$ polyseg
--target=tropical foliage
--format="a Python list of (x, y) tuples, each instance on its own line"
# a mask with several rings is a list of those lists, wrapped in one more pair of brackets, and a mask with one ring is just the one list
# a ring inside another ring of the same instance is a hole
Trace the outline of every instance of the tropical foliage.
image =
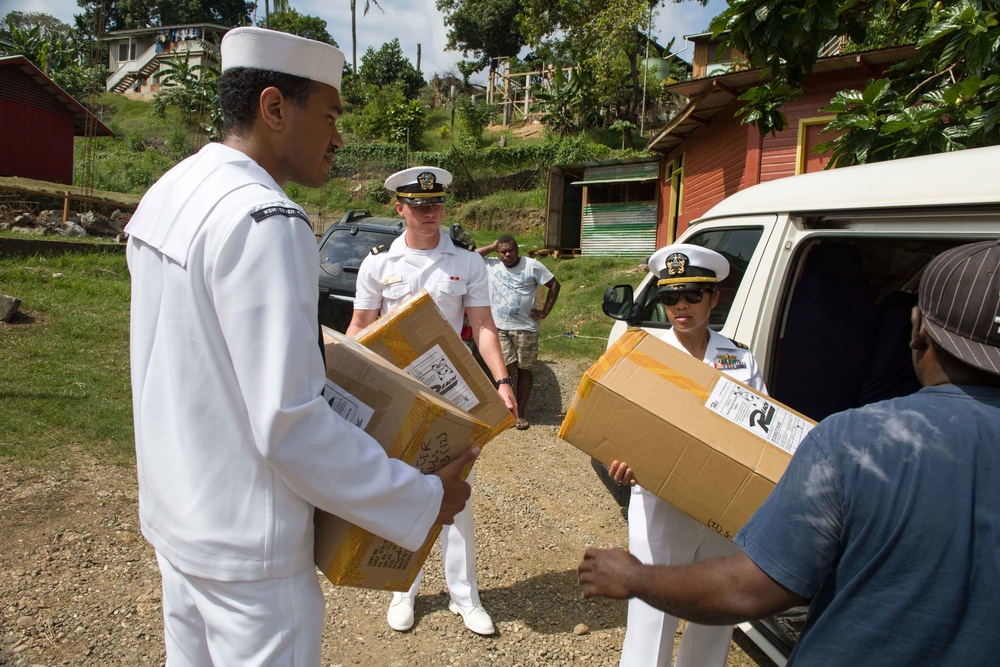
[[(281, 11), (271, 14), (268, 20), (268, 29), (296, 35), (309, 39), (337, 46), (336, 42), (327, 30), (327, 22), (319, 17), (299, 13), (292, 6)], [(263, 26), (264, 20), (258, 20), (258, 26)]]
[(821, 45), (834, 38), (846, 38), (857, 48), (897, 44), (914, 44), (916, 54), (872, 81), (861, 91), (845, 90), (836, 95), (826, 110), (838, 114), (826, 131), (843, 133), (816, 148), (833, 151), (832, 165), (863, 163), (1000, 143), (1000, 26), (998, 20), (999, 0), (736, 0), (713, 22), (712, 29), (745, 56), (750, 66), (764, 70), (768, 79), (742, 96), (746, 104), (745, 122), (754, 124), (763, 132), (776, 132), (788, 124), (780, 108), (799, 95), (806, 76), (812, 71)]
[(107, 75), (107, 69), (101, 64), (89, 66), (89, 44), (78, 31), (46, 14), (13, 11), (6, 15), (0, 28), (0, 55), (23, 55), (72, 96), (82, 99), (88, 95), (94, 87), (95, 81), (103, 82)]
[(160, 80), (161, 89), (153, 96), (154, 107), (157, 114), (163, 117), (168, 107), (174, 107), (178, 109), (189, 126), (202, 128), (213, 139), (221, 139), (222, 118), (218, 103), (218, 81), (220, 72), (217, 67), (192, 64), (185, 58), (176, 54), (166, 66)]

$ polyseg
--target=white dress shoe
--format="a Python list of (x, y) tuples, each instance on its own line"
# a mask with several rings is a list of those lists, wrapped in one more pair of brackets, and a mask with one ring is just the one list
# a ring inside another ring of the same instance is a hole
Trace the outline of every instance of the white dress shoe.
[(412, 598), (407, 594), (398, 592), (393, 594), (393, 598), (387, 613), (387, 621), (389, 626), (394, 630), (402, 632), (409, 630), (413, 625), (414, 621), (413, 604)]
[(495, 628), (490, 616), (481, 605), (463, 606), (451, 601), (448, 609), (453, 613), (461, 615), (466, 626), (471, 631), (480, 635), (491, 635), (495, 633)]

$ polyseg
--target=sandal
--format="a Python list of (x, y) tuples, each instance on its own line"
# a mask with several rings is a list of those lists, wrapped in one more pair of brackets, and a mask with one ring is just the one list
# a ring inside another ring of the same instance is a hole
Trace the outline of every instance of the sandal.
[(528, 429), (530, 425), (526, 419), (518, 417), (516, 421), (515, 426), (516, 430), (524, 430)]

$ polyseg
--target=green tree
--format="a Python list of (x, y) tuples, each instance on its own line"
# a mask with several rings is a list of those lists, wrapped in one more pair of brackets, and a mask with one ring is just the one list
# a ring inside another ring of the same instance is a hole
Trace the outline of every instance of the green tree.
[(859, 91), (840, 91), (825, 110), (838, 114), (826, 131), (843, 131), (841, 135), (817, 147), (816, 151), (833, 150), (832, 166), (870, 162), (1000, 143), (1000, 27), (998, 21), (999, 0), (921, 0), (898, 3), (893, 0), (736, 0), (712, 22), (712, 30), (717, 36), (728, 32), (727, 41), (745, 56), (751, 67), (761, 69), (769, 78), (740, 97), (746, 102), (744, 123), (753, 123), (763, 132), (775, 132), (788, 126), (780, 107), (801, 95), (801, 86), (815, 64), (820, 45), (835, 37), (848, 38), (855, 49), (873, 45), (914, 43), (918, 55), (897, 65)]
[(97, 17), (99, 10), (103, 10), (103, 33), (114, 30), (135, 29), (159, 26), (201, 23), (213, 23), (232, 26), (249, 25), (255, 3), (243, 0), (159, 0), (153, 4), (146, 0), (77, 0), (77, 4), (83, 11), (75, 16), (77, 28), (87, 36), (97, 35)]
[(0, 32), (0, 55), (23, 55), (45, 73), (58, 85), (74, 97), (81, 99), (90, 93), (95, 81), (103, 82), (107, 76), (107, 69), (102, 65), (90, 67), (82, 54), (88, 50), (79, 33), (49, 14), (11, 12), (5, 16)]
[(484, 66), (481, 60), (462, 60), (456, 63), (457, 68), (462, 77), (462, 81), (463, 87), (468, 87), (470, 77), (475, 73), (481, 70)]
[[(357, 57), (356, 15), (357, 9), (357, 0), (350, 0), (351, 20), (352, 48), (352, 72), (358, 72)], [(366, 16), (369, 11), (372, 4), (381, 11), (384, 11), (376, 0), (365, 0), (363, 11), (363, 16)]]
[(587, 69), (577, 70), (572, 79), (567, 79), (561, 68), (556, 70), (548, 87), (535, 92), (535, 97), (540, 104), (543, 113), (542, 122), (562, 137), (586, 127), (594, 120), (598, 106), (595, 97), (592, 77)]
[[(113, 0), (109, 2), (100, 0), (77, 0), (77, 6), (82, 9), (82, 13), (74, 15), (77, 29), (82, 33), (90, 37), (98, 37), (100, 27), (100, 34), (105, 34), (110, 31), (128, 29), (145, 28), (156, 24), (154, 12), (156, 7), (145, 0)], [(99, 12), (103, 18), (103, 25), (98, 26), (98, 18)]]
[(516, 18), (522, 11), (522, 0), (437, 0), (435, 7), (445, 15), (445, 25), (449, 26), (447, 49), (462, 51), (463, 57), (471, 53), (481, 62), (479, 69), (488, 64), (492, 75), (496, 66), (495, 58), (505, 56), (516, 56), (526, 42)]
[(368, 87), (377, 89), (387, 86), (396, 85), (407, 99), (416, 98), (425, 83), (424, 79), (408, 59), (404, 58), (398, 37), (384, 44), (377, 52), (370, 46), (362, 59), (357, 78), (360, 83)]
[(470, 138), (472, 143), (478, 147), (481, 143), (483, 133), (496, 116), (497, 108), (495, 104), (488, 104), (483, 101), (474, 104), (470, 96), (461, 96), (456, 103), (456, 109), (458, 113), (458, 122), (464, 134)]
[(0, 28), (0, 44), (8, 37), (11, 30), (17, 30), (24, 31), (38, 26), (41, 37), (46, 39), (58, 36), (68, 36), (72, 30), (71, 26), (48, 14), (37, 12), (10, 11), (3, 18)]
[[(221, 140), (222, 116), (218, 101), (218, 89), (219, 69), (211, 65), (207, 66), (192, 64), (186, 59), (177, 55), (168, 62), (160, 79), (160, 90), (153, 96), (154, 112), (161, 117), (165, 115), (168, 107), (176, 107), (189, 127), (199, 129), (214, 140)], [(190, 146), (174, 146), (174, 153), (183, 157), (189, 152)]]
[(355, 127), (359, 136), (366, 139), (381, 140), (397, 143), (406, 142), (408, 135), (411, 146), (417, 147), (425, 122), (425, 113), (418, 99), (408, 99), (398, 85), (388, 85), (373, 92), (365, 107), (361, 110), (360, 117)]
[[(336, 42), (327, 30), (327, 22), (318, 17), (302, 14), (290, 7), (283, 11), (275, 13), (270, 16), (269, 25), (270, 29), (295, 35), (333, 45), (338, 46)], [(263, 27), (264, 19), (258, 20), (258, 26)]]
[(644, 43), (640, 33), (647, 31), (659, 0), (523, 0), (523, 10), (518, 20), (528, 42), (546, 62), (577, 65), (592, 76), (592, 92), (602, 103), (606, 123), (622, 120), (632, 125), (622, 125), (626, 147), (632, 148), (634, 141), (631, 127), (637, 127), (642, 97), (642, 85), (639, 60)]

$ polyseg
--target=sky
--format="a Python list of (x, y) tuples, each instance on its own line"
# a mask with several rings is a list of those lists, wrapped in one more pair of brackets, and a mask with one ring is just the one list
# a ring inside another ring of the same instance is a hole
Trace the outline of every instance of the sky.
[[(460, 52), (446, 51), (447, 33), (443, 15), (435, 7), (435, 0), (380, 0), (384, 13), (373, 5), (367, 16), (359, 15), (365, 0), (358, 0), (359, 14), (357, 21), (358, 42), (357, 49), (358, 62), (370, 45), (376, 49), (396, 36), (399, 40), (404, 54), (416, 66), (417, 44), (421, 45), (421, 69), (428, 79), (432, 74), (452, 70), (457, 74), (456, 63), (464, 58)], [(676, 36), (675, 51), (681, 51), (680, 57), (690, 62), (693, 47), (683, 40), (683, 35), (705, 32), (711, 19), (726, 8), (726, 0), (710, 0), (706, 7), (692, 1), (678, 3), (668, 2), (658, 8), (659, 15), (654, 20), (653, 37), (660, 45), (665, 45)], [(327, 21), (327, 30), (345, 53), (349, 63), (351, 59), (351, 41), (349, 0), (291, 0), (290, 5), (301, 13), (319, 17)], [(72, 26), (74, 14), (81, 11), (74, 0), (0, 0), (0, 19), (10, 11), (48, 13)], [(485, 84), (485, 71), (471, 77), (473, 82)], [(259, 2), (259, 14), (263, 17), (263, 4)]]

